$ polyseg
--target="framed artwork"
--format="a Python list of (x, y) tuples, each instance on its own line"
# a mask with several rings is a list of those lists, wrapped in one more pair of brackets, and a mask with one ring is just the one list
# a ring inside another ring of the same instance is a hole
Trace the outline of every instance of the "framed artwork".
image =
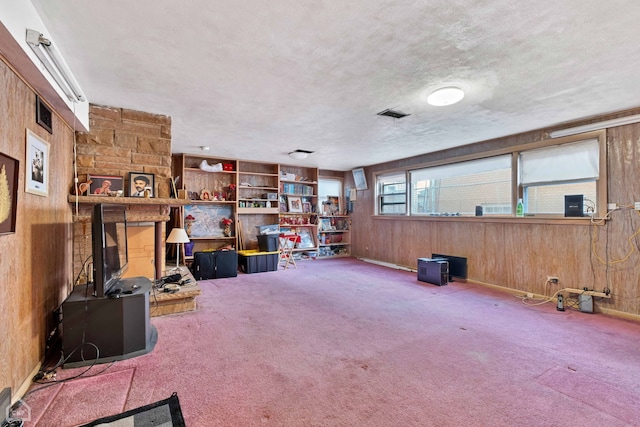
[(35, 194), (41, 196), (48, 196), (49, 170), (49, 152), (50, 146), (48, 142), (42, 139), (31, 131), (27, 129), (26, 136), (26, 155), (25, 180), (25, 192)]
[(94, 175), (88, 174), (88, 181), (90, 181), (90, 195), (109, 196), (123, 196), (123, 178), (120, 176)]
[(19, 167), (19, 161), (0, 152), (0, 235), (11, 233), (15, 233), (17, 210), (17, 194)]
[(355, 184), (357, 190), (366, 190), (368, 189), (365, 172), (364, 173), (364, 168), (356, 168), (358, 169), (353, 169), (352, 172)]
[(298, 248), (313, 248), (315, 247), (315, 243), (313, 238), (308, 228), (302, 228), (297, 233), (300, 239), (300, 240), (297, 245)]
[(311, 202), (302, 202), (302, 207), (303, 213), (311, 213)]
[(330, 205), (332, 210), (331, 214), (334, 215), (339, 215), (340, 213), (340, 200), (339, 196), (327, 196)]
[(155, 179), (154, 174), (147, 174), (140, 172), (129, 172), (129, 197), (155, 197), (154, 190), (155, 187), (154, 182)]
[(279, 200), (278, 207), (279, 205), (279, 211), (282, 212), (288, 212), (287, 197), (283, 195), (280, 195)]
[(288, 211), (294, 213), (302, 213), (303, 211), (301, 198), (300, 197), (288, 196)]
[(189, 220), (191, 224), (190, 229), (190, 238), (201, 238), (224, 237), (224, 228), (222, 220), (226, 218), (233, 218), (233, 207), (228, 204), (199, 204), (195, 205), (184, 205), (184, 217), (187, 218), (190, 216)]
[(322, 218), (320, 221), (320, 227), (321, 231), (331, 231), (333, 228), (331, 224), (331, 219), (327, 218)]
[(36, 94), (36, 121), (39, 125), (45, 129), (52, 135), (52, 112), (40, 97)]

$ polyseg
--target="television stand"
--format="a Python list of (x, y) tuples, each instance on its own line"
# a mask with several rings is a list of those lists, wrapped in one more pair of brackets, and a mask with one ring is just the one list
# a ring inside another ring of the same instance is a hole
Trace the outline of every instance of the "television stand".
[(92, 286), (83, 285), (77, 286), (62, 304), (62, 344), (65, 361), (64, 368), (76, 367), (122, 360), (145, 354), (152, 351), (157, 341), (157, 330), (150, 324), (149, 295), (152, 284), (148, 278), (137, 277), (122, 279), (114, 286), (128, 292), (120, 292), (116, 299), (112, 296), (96, 297), (92, 295)]

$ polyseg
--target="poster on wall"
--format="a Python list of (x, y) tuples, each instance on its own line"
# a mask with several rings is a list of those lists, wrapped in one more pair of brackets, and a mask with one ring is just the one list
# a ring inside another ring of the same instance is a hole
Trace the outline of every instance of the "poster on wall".
[(49, 143), (39, 137), (34, 133), (27, 129), (26, 136), (26, 156), (25, 179), (25, 192), (43, 196), (48, 196), (49, 170)]
[(17, 194), (19, 166), (19, 161), (0, 152), (0, 235), (11, 233), (15, 233), (17, 210)]

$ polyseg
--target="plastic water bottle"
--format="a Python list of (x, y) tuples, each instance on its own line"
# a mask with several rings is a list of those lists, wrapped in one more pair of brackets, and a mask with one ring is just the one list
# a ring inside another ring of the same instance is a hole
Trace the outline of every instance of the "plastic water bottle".
[(524, 217), (524, 206), (522, 198), (519, 198), (518, 201), (516, 209), (516, 217)]

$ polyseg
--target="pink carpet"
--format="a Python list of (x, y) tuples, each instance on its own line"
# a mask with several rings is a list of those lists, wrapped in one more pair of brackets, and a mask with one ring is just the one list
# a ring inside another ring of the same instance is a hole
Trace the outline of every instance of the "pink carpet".
[[(48, 405), (41, 420), (60, 406), (69, 418), (57, 426), (72, 426), (79, 419), (88, 419), (141, 406), (178, 393), (186, 422), (190, 427), (233, 426), (631, 426), (640, 419), (640, 335), (639, 324), (596, 314), (588, 314), (570, 310), (559, 313), (552, 304), (528, 308), (516, 297), (476, 285), (456, 282), (440, 287), (416, 281), (416, 274), (373, 265), (352, 259), (298, 262), (298, 268), (201, 282), (198, 312), (152, 318), (160, 339), (153, 353), (116, 363), (96, 379), (107, 390), (103, 404), (85, 403), (79, 395), (64, 397), (64, 407), (56, 395)], [(37, 407), (56, 387), (27, 396), (27, 402)], [(115, 373), (136, 371), (130, 384)], [(60, 371), (58, 378), (78, 374), (80, 368)], [(25, 425), (49, 426), (42, 422)]]

